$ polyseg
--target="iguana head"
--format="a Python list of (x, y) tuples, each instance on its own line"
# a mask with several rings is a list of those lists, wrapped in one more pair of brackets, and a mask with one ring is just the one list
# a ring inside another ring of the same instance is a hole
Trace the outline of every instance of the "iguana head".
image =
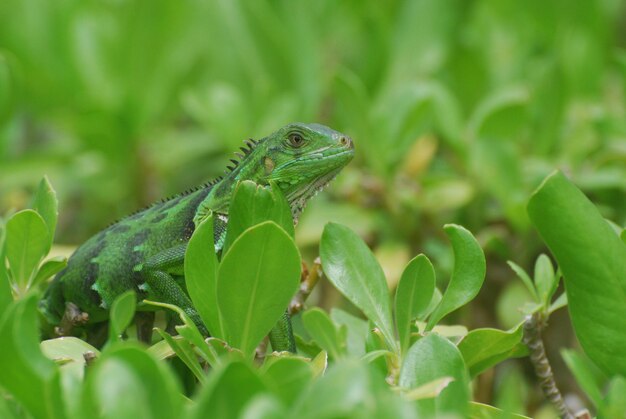
[(351, 139), (343, 134), (320, 124), (291, 123), (255, 143), (226, 177), (233, 181), (222, 184), (233, 186), (237, 181), (250, 180), (262, 185), (267, 185), (271, 182), (279, 187), (289, 202), (294, 218), (298, 216), (308, 200), (330, 182), (337, 174), (354, 156), (354, 147)]

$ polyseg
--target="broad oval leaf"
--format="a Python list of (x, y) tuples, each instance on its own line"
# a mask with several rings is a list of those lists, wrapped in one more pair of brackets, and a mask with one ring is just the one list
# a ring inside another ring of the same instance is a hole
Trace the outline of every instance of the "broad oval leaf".
[(55, 417), (66, 417), (61, 397), (61, 390), (58, 367), (42, 353), (39, 344), (39, 332), (37, 322), (37, 299), (35, 294), (30, 294), (23, 299), (12, 303), (0, 317), (0, 362), (0, 385), (10, 393), (34, 417), (42, 418)]
[(273, 221), (281, 227), (290, 237), (294, 238), (294, 226), (290, 208), (280, 189), (276, 186), (270, 187), (261, 186), (251, 181), (243, 181), (238, 184), (235, 190), (229, 209), (229, 217), (223, 253), (227, 252), (232, 244), (246, 229), (265, 221)]
[(411, 405), (390, 389), (389, 385), (384, 381), (384, 377), (375, 367), (353, 359), (347, 359), (341, 362), (333, 364), (324, 375), (309, 386), (307, 390), (301, 393), (287, 417), (304, 419), (331, 418), (415, 418)]
[(49, 246), (49, 234), (46, 224), (40, 215), (36, 212), (32, 210), (24, 210), (15, 214), (7, 221), (6, 228), (6, 255), (11, 271), (13, 280), (21, 294), (27, 291), (32, 280), (34, 271), (47, 253)]
[(217, 271), (218, 263), (214, 245), (214, 217), (209, 215), (195, 230), (189, 242), (185, 255), (184, 265), (185, 279), (189, 295), (195, 308), (212, 336), (222, 337), (223, 333), (220, 321), (217, 300)]
[(466, 304), (476, 296), (484, 281), (486, 270), (485, 256), (480, 246), (472, 234), (464, 227), (452, 224), (444, 225), (444, 230), (451, 241), (455, 258), (454, 267), (449, 284), (439, 304), (429, 318), (426, 330), (431, 330), (444, 316)]
[(108, 418), (134, 417), (139, 418), (170, 418), (179, 416), (182, 407), (180, 394), (181, 390), (174, 376), (165, 364), (157, 360), (141, 347), (127, 344), (121, 345), (119, 343), (104, 351), (87, 375), (82, 406), (83, 417), (88, 417), (97, 411), (99, 417)]
[(339, 329), (322, 309), (316, 307), (305, 311), (302, 315), (302, 321), (308, 333), (319, 346), (326, 351), (332, 359), (336, 360), (345, 354), (346, 341), (345, 334), (340, 333)]
[(438, 417), (442, 415), (459, 415), (459, 417), (467, 417), (468, 402), (470, 397), (469, 390), (469, 376), (462, 356), (456, 346), (447, 339), (434, 333), (430, 333), (413, 344), (405, 356), (400, 372), (399, 385), (407, 390), (416, 388), (433, 381), (445, 377), (450, 377), (454, 380), (434, 399), (420, 400), (416, 402), (420, 413), (427, 417)]
[(324, 272), (333, 285), (356, 306), (381, 330), (389, 347), (398, 350), (393, 329), (389, 292), (383, 271), (370, 250), (358, 235), (346, 227), (335, 223), (330, 223), (325, 226), (320, 245), (320, 255)]
[(310, 362), (301, 358), (291, 357), (281, 357), (276, 359), (264, 368), (263, 376), (266, 380), (270, 389), (287, 405), (292, 405), (295, 400), (300, 394), (309, 384), (313, 378), (313, 371)]
[(195, 398), (195, 404), (191, 406), (188, 417), (193, 419), (210, 418), (238, 418), (240, 413), (247, 403), (257, 395), (261, 394), (268, 389), (259, 376), (257, 371), (246, 363), (240, 362), (231, 362), (223, 368), (213, 372), (209, 381)]
[(116, 297), (111, 307), (110, 313), (109, 336), (110, 341), (117, 340), (129, 325), (132, 320), (135, 313), (136, 303), (136, 293), (132, 290), (130, 290)]
[(588, 356), (609, 375), (626, 375), (626, 358), (623, 351), (626, 346), (626, 253), (626, 246), (584, 194), (560, 172), (555, 172), (547, 178), (532, 196), (528, 205), (528, 212), (531, 220), (555, 257), (563, 274), (569, 310), (576, 335)]
[(269, 332), (283, 313), (299, 286), (301, 269), (301, 261), (299, 252), (293, 241), (284, 230), (272, 221), (266, 221), (247, 230), (236, 240), (223, 258), (218, 269), (217, 292), (218, 302), (225, 334), (225, 340), (232, 346), (239, 348), (248, 356), (252, 356), (257, 345)]
[(412, 321), (425, 313), (432, 298), (435, 287), (435, 271), (429, 259), (425, 255), (420, 254), (409, 262), (402, 275), (397, 288), (395, 298), (396, 324), (403, 354), (408, 349), (410, 341), (410, 330)]
[[(502, 360), (500, 356), (508, 354), (521, 342), (523, 330), (521, 323), (519, 326), (510, 331), (505, 331), (491, 328), (475, 329), (469, 332), (461, 341), (458, 346), (472, 377), (481, 372), (487, 367), (492, 365)], [(489, 365), (489, 360), (494, 360), (493, 364)]]

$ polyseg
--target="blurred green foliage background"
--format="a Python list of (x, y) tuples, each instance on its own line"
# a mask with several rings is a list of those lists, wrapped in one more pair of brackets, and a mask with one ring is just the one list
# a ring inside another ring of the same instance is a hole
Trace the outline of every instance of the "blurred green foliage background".
[[(119, 217), (153, 201), (218, 176), (244, 138), (260, 138), (289, 121), (320, 122), (353, 136), (358, 156), (327, 191), (311, 202), (298, 228), (297, 237), (309, 261), (315, 257), (323, 223), (332, 220), (347, 224), (368, 240), (393, 282), (410, 257), (422, 251), (430, 256), (444, 281), (453, 261), (441, 226), (452, 221), (468, 227), (479, 239), (488, 257), (487, 281), (476, 302), (456, 319), (464, 325), (509, 327), (521, 318), (519, 308), (528, 298), (505, 263), (508, 258), (529, 269), (543, 248), (528, 222), (524, 204), (542, 178), (557, 167), (565, 171), (603, 211), (603, 215), (621, 225), (626, 225), (626, 7), (620, 0), (415, 0), (230, 1), (108, 0), (3, 0), (0, 4), (0, 214), (24, 207), (42, 174), (48, 174), (59, 195), (61, 212), (57, 243), (75, 245)], [(483, 398), (521, 413), (529, 395), (518, 389), (530, 369), (512, 364), (487, 377)], [(549, 337), (560, 345), (573, 340), (565, 313)], [(335, 305), (338, 297), (322, 290), (319, 304)]]

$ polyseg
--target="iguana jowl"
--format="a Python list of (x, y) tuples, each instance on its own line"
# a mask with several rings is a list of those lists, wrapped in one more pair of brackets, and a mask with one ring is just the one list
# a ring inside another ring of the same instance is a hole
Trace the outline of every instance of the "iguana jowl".
[[(73, 303), (80, 311), (88, 314), (90, 323), (108, 319), (108, 310), (116, 297), (127, 290), (136, 290), (139, 299), (147, 298), (177, 305), (187, 312), (203, 333), (209, 334), (180, 284), (183, 275), (184, 257), (187, 244), (196, 227), (211, 213), (215, 214), (214, 223), (216, 252), (223, 246), (228, 219), (228, 207), (235, 187), (240, 180), (251, 180), (261, 185), (276, 184), (288, 200), (295, 223), (309, 198), (325, 186), (354, 156), (353, 144), (349, 137), (322, 125), (294, 123), (282, 128), (260, 141), (251, 141), (224, 177), (193, 190), (152, 205), (115, 223), (92, 237), (77, 249), (69, 259), (67, 267), (57, 274), (40, 303), (40, 310), (50, 324), (58, 324), (66, 311), (67, 303)], [(293, 338), (282, 339), (279, 350), (293, 350)]]

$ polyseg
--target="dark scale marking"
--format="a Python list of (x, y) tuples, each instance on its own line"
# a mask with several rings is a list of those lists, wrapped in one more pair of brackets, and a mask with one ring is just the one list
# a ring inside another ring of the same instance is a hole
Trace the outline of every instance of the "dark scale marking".
[(93, 248), (88, 251), (85, 258), (87, 262), (87, 268), (85, 280), (83, 282), (82, 290), (83, 294), (88, 296), (89, 300), (95, 305), (100, 305), (102, 301), (100, 294), (92, 288), (98, 277), (99, 271), (99, 266), (97, 262), (92, 262), (92, 259), (97, 258), (106, 246), (106, 240), (97, 240)]
[(165, 219), (166, 218), (168, 214), (166, 210), (162, 210), (161, 208), (161, 213), (151, 220), (151, 223), (158, 223)]
[(131, 245), (131, 249), (134, 249), (134, 247), (144, 244), (149, 237), (150, 235), (150, 231), (148, 230), (142, 230), (133, 235), (130, 241)]
[(110, 233), (124, 233), (130, 230), (132, 228), (127, 224), (120, 222), (117, 223), (112, 225), (105, 230), (103, 231)]

